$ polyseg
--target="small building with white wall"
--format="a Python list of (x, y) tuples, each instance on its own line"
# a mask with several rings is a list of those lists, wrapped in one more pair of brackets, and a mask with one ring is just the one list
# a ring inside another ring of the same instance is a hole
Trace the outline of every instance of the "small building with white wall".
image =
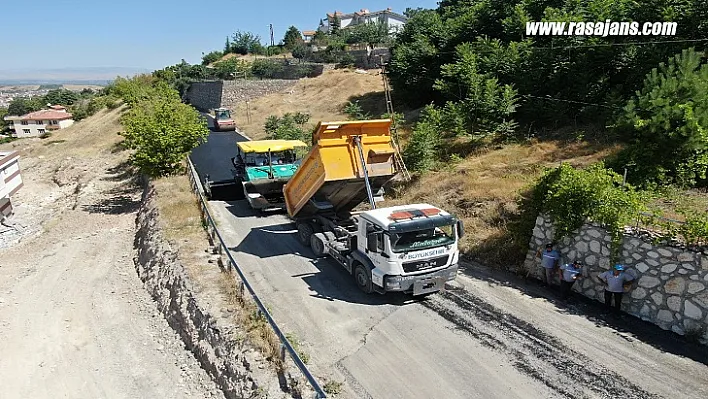
[(319, 30), (326, 33), (331, 33), (335, 20), (339, 20), (340, 29), (344, 29), (365, 23), (369, 23), (377, 21), (384, 22), (388, 25), (390, 33), (396, 33), (400, 31), (408, 20), (406, 16), (392, 11), (391, 7), (384, 10), (371, 12), (367, 9), (362, 9), (357, 12), (345, 14), (336, 10), (334, 13), (328, 13), (326, 17), (320, 21), (320, 25)]
[(24, 184), (21, 177), (19, 163), (19, 153), (15, 151), (0, 151), (0, 222), (13, 213), (11, 198)]
[(20, 138), (42, 136), (48, 132), (68, 127), (74, 124), (73, 115), (67, 111), (65, 107), (58, 105), (54, 105), (46, 109), (33, 112), (20, 116), (7, 116), (3, 119), (10, 122), (10, 127), (14, 132), (14, 136)]

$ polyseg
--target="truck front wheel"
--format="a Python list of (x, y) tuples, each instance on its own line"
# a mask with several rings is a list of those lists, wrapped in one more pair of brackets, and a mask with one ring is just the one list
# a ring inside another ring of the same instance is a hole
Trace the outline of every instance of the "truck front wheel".
[(356, 283), (359, 287), (364, 293), (369, 294), (373, 292), (373, 288), (371, 278), (371, 274), (369, 270), (365, 266), (361, 264), (356, 264), (353, 273)]
[(301, 243), (306, 246), (310, 246), (310, 241), (314, 231), (313, 227), (308, 223), (298, 223), (297, 226), (298, 238)]

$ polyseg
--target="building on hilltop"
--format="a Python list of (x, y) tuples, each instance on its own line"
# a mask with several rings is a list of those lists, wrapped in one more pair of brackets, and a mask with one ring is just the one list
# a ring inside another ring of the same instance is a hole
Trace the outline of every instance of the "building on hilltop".
[(393, 12), (391, 8), (384, 10), (371, 12), (367, 9), (362, 9), (357, 12), (345, 14), (336, 10), (334, 13), (328, 13), (326, 17), (320, 21), (320, 25), (319, 30), (326, 33), (330, 33), (336, 20), (338, 19), (340, 28), (344, 29), (365, 23), (377, 21), (387, 23), (390, 33), (396, 33), (402, 29), (408, 19), (406, 16)]
[(13, 212), (11, 198), (23, 185), (20, 173), (19, 160), (19, 153), (15, 151), (10, 152), (6, 151), (0, 151), (0, 222), (4, 221), (6, 217), (10, 216)]
[(304, 30), (306, 31), (302, 31), (303, 38), (306, 43), (309, 43), (314, 37), (316, 33), (316, 31), (308, 30)]
[(60, 105), (50, 105), (47, 109), (36, 111), (20, 116), (7, 116), (3, 119), (10, 122), (10, 129), (14, 130), (14, 136), (20, 138), (41, 136), (50, 131), (61, 129), (71, 126), (74, 122), (73, 115), (66, 110), (66, 108)]

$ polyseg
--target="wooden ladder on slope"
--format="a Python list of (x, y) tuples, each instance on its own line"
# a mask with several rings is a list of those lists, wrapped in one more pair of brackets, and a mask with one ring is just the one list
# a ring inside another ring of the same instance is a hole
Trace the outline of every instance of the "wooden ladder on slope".
[(390, 85), (385, 67), (385, 63), (381, 61), (381, 73), (383, 81), (386, 105), (387, 112), (392, 122), (390, 127), (391, 139), (394, 150), (394, 163), (397, 169), (401, 171), (406, 182), (411, 180), (411, 176), (404, 162), (399, 146), (396, 122), (392, 102)]

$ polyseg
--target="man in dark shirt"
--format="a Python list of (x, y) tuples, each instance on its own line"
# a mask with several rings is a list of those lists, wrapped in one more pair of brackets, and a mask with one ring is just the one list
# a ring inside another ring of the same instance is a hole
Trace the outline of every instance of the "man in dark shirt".
[(552, 243), (547, 243), (545, 251), (542, 252), (540, 248), (537, 252), (537, 257), (541, 258), (541, 264), (544, 270), (544, 275), (545, 279), (544, 281), (546, 285), (551, 286), (553, 281), (553, 273), (555, 269), (560, 258), (560, 254), (554, 249)]

